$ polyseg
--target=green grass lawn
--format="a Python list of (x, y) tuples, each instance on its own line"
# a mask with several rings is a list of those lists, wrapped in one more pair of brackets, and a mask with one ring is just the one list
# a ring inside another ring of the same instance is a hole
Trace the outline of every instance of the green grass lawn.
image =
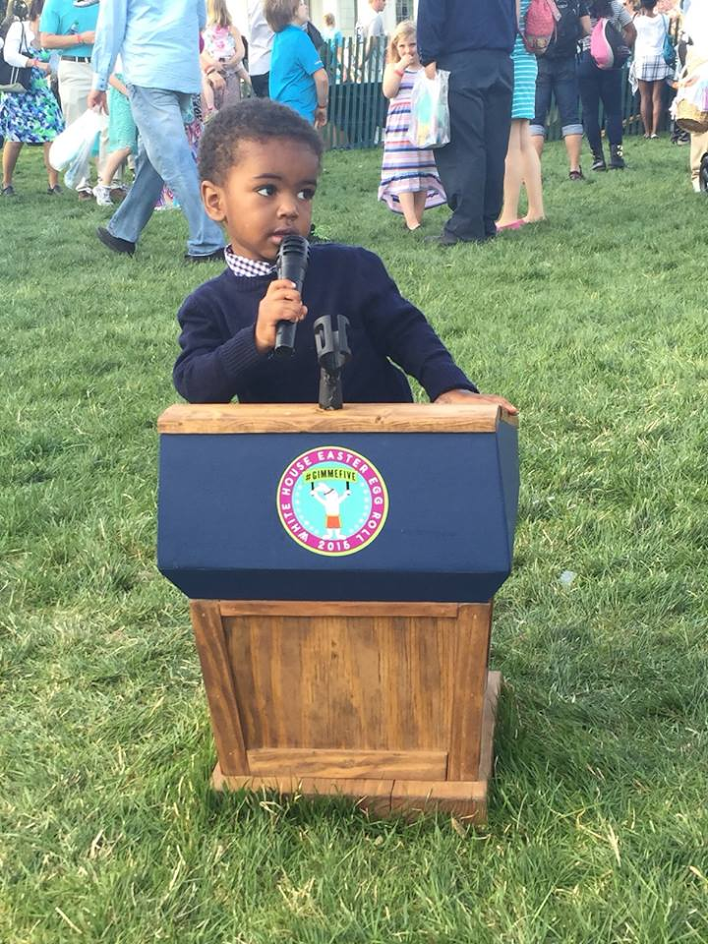
[[(514, 573), (497, 597), (492, 663), (508, 680), (497, 729), (497, 764), (488, 827), (474, 832), (441, 815), (414, 823), (370, 821), (348, 803), (213, 796), (208, 783), (215, 756), (185, 599), (160, 576), (155, 567), (157, 415), (177, 398), (171, 384), (179, 303), (219, 266), (188, 267), (181, 261), (187, 230), (179, 213), (155, 214), (134, 259), (112, 256), (93, 237), (106, 212), (67, 196), (47, 198), (38, 153), (22, 153), (15, 182), (19, 197), (0, 202), (0, 301), (5, 334), (0, 352), (0, 559), (2, 675), (0, 745), (0, 943), (23, 944), (78, 942), (208, 944), (352, 944), (708, 942), (708, 764), (705, 576), (708, 566), (706, 201), (689, 190), (686, 149), (632, 138), (626, 143), (628, 170), (568, 183), (561, 145), (550, 145), (544, 158), (548, 223), (504, 235), (488, 246), (434, 250), (411, 237), (376, 199), (378, 152), (328, 153), (315, 216), (322, 233), (377, 250), (407, 296), (425, 311), (462, 366), (483, 389), (507, 395), (521, 408), (522, 488)], [(439, 209), (425, 221), (426, 232), (436, 233), (447, 213)], [(568, 587), (558, 579), (566, 569), (577, 575)]]

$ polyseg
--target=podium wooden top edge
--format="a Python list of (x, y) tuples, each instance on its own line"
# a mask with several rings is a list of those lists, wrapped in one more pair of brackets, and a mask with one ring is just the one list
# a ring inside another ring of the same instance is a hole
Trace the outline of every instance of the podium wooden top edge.
[(339, 411), (324, 411), (314, 404), (231, 404), (175, 404), (166, 409), (158, 419), (158, 433), (165, 434), (339, 433), (494, 433), (501, 422), (517, 427), (518, 419), (495, 405), (487, 403), (473, 404), (347, 404)]

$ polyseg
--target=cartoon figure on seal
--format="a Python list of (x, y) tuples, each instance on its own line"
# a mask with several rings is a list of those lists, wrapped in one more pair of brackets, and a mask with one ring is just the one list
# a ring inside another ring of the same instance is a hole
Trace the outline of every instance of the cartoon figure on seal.
[(345, 500), (350, 497), (349, 485), (347, 481), (345, 494), (341, 495), (334, 488), (322, 483), (318, 484), (310, 493), (324, 508), (326, 522), (324, 538), (342, 539), (340, 507)]

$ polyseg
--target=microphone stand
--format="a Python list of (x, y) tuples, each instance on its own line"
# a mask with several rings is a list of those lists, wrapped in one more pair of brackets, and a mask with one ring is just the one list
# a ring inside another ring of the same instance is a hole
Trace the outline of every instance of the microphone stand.
[(344, 366), (351, 357), (347, 336), (348, 318), (337, 315), (337, 329), (333, 329), (333, 318), (328, 315), (319, 318), (313, 323), (317, 355), (320, 368), (319, 407), (324, 410), (334, 410), (343, 409), (341, 373)]

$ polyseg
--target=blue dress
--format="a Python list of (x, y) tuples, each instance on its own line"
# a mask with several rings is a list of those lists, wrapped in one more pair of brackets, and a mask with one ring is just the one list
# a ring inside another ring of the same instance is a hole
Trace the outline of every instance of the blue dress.
[[(41, 144), (52, 142), (64, 128), (64, 122), (58, 104), (47, 83), (47, 77), (43, 71), (37, 68), (32, 68), (30, 89), (23, 93), (10, 92), (0, 95), (0, 135), (7, 141), (28, 144)], [(49, 58), (49, 54), (29, 46), (22, 54), (46, 62)]]
[[(535, 112), (535, 92), (538, 67), (536, 56), (528, 51), (525, 47), (521, 35), (517, 33), (512, 56), (514, 67), (514, 83), (511, 119), (533, 119)], [(521, 15), (522, 23), (531, 0), (521, 0)]]

